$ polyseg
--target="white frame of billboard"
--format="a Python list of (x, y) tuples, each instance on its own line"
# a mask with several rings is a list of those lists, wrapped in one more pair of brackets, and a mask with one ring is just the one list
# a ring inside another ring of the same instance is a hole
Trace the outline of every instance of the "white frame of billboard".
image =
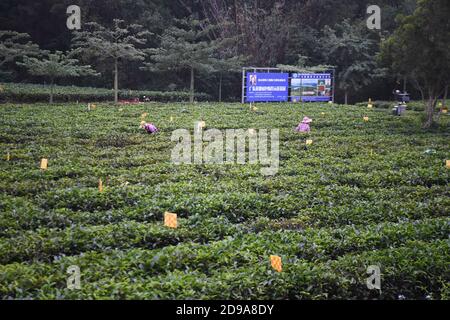
[[(288, 87), (289, 93), (291, 88), (291, 79), (292, 81), (291, 73), (299, 73), (298, 71), (292, 70), (291, 71), (287, 70), (283, 70), (279, 68), (263, 67), (242, 67), (242, 85), (241, 104), (250, 103), (246, 102), (247, 76), (247, 71), (256, 72), (261, 72), (270, 73), (274, 72), (283, 73), (289, 73), (288, 78), (289, 82)], [(335, 74), (335, 69), (331, 69), (328, 71), (322, 73), (331, 73), (331, 83), (332, 101), (334, 104), (335, 92), (334, 88), (335, 84), (334, 76)], [(292, 102), (291, 100), (292, 96), (288, 95), (288, 102)], [(258, 103), (267, 103), (270, 101), (262, 101)], [(319, 74), (319, 72), (311, 73), (312, 74)]]

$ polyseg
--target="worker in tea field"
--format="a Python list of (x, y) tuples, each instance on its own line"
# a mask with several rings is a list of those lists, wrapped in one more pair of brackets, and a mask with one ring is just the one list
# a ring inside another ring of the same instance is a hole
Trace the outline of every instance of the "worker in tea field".
[(145, 130), (150, 134), (157, 133), (159, 131), (157, 127), (153, 124), (151, 123), (147, 123), (144, 121), (142, 121), (140, 127)]
[(312, 121), (313, 120), (305, 116), (300, 124), (297, 126), (296, 131), (299, 132), (304, 132), (309, 133), (310, 131), (310, 124)]

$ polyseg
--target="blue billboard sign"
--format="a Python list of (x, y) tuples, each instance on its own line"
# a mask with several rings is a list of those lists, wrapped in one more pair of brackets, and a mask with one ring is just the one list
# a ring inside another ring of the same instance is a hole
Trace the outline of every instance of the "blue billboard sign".
[(288, 73), (247, 73), (247, 79), (246, 102), (288, 102), (289, 75)]
[(310, 74), (293, 73), (291, 81), (291, 101), (296, 102), (325, 102), (332, 101), (332, 86), (331, 75), (330, 73)]

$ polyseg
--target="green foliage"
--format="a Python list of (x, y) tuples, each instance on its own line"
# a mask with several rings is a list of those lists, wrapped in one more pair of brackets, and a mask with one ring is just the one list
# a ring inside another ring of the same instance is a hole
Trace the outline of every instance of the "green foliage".
[[(40, 102), (46, 102), (50, 93), (50, 86), (26, 84), (0, 83), (1, 88), (0, 93), (0, 102), (21, 102), (25, 103)], [(109, 89), (86, 87), (64, 86), (54, 86), (53, 91), (54, 101), (61, 102), (87, 102), (112, 101), (114, 96), (113, 91)], [(124, 89), (119, 91), (119, 99), (131, 99), (144, 96), (148, 97), (151, 101), (164, 102), (188, 101), (190, 96), (189, 92), (176, 91), (172, 92), (149, 91), (141, 90), (126, 90)], [(211, 97), (203, 93), (196, 93), (196, 99), (202, 101), (209, 100)]]
[[(348, 20), (344, 20), (341, 24), (337, 25), (333, 28), (326, 26), (323, 31), (324, 37), (321, 42), (321, 47), (325, 57), (325, 61), (332, 65), (338, 66), (336, 74), (338, 87), (346, 92), (357, 92), (363, 87), (368, 85), (375, 77), (380, 75), (383, 70), (379, 70), (376, 61), (377, 43), (371, 36), (364, 25), (351, 24)], [(345, 102), (347, 104), (347, 97)]]
[(423, 126), (430, 127), (433, 122), (433, 115), (438, 97), (444, 93), (445, 88), (450, 85), (450, 41), (450, 23), (448, 18), (450, 14), (450, 2), (445, 0), (420, 0), (416, 9), (413, 14), (399, 17), (400, 27), (383, 44), (380, 59), (395, 72), (403, 76), (408, 77), (429, 101), (426, 109), (427, 119)]
[(118, 64), (122, 61), (143, 61), (145, 58), (145, 53), (143, 49), (139, 47), (145, 44), (151, 32), (144, 30), (142, 26), (137, 24), (132, 24), (125, 26), (124, 20), (114, 19), (112, 28), (105, 27), (95, 22), (85, 23), (83, 28), (88, 30), (76, 31), (73, 40), (72, 47), (74, 48), (73, 55), (81, 55), (83, 58), (94, 57), (100, 60), (108, 60), (114, 67), (114, 102), (118, 103)]
[(306, 63), (308, 59), (308, 57), (300, 55), (298, 57), (298, 61), (296, 65), (284, 65), (280, 64), (276, 66), (279, 68), (288, 72), (309, 73), (319, 73), (323, 72), (328, 71), (334, 68), (335, 67), (330, 65), (326, 65), (308, 66)]
[(84, 23), (82, 26), (88, 30), (78, 31), (74, 33), (73, 46), (76, 52), (80, 52), (85, 56), (94, 56), (101, 60), (106, 59), (110, 59), (114, 60), (119, 59), (126, 61), (138, 60), (143, 61), (145, 57), (145, 53), (136, 46), (146, 44), (146, 38), (150, 33), (144, 30), (142, 26), (134, 24), (129, 25), (125, 25), (124, 21), (119, 19), (114, 19), (114, 23), (113, 27), (109, 29), (95, 22)]
[(30, 39), (30, 37), (28, 34), (11, 31), (6, 31), (0, 30), (0, 75), (6, 75), (12, 71), (10, 70), (14, 70), (14, 63), (23, 61), (24, 58), (31, 57), (36, 57), (42, 55), (38, 45), (34, 44)]
[(149, 49), (150, 59), (154, 62), (146, 63), (146, 69), (156, 71), (165, 71), (169, 70), (178, 71), (189, 70), (191, 74), (191, 81), (190, 85), (191, 93), (191, 102), (193, 102), (194, 94), (194, 81), (195, 71), (200, 72), (211, 73), (217, 70), (214, 67), (220, 63), (216, 57), (221, 44), (217, 41), (211, 41), (208, 36), (213, 26), (208, 25), (204, 27), (205, 21), (200, 21), (193, 19), (185, 19), (177, 21), (180, 26), (173, 26), (167, 29), (161, 37), (161, 42), (159, 48)]
[[(398, 299), (401, 295), (409, 299), (447, 299), (449, 294), (448, 235), (450, 231), (448, 186), (450, 174), (443, 161), (448, 158), (449, 117), (442, 114), (442, 124), (433, 130), (417, 132), (417, 122), (422, 112), (410, 111), (403, 117), (393, 117), (387, 110), (324, 104), (265, 104), (257, 107), (265, 112), (257, 115), (241, 104), (163, 104), (154, 103), (115, 108), (103, 103), (90, 112), (82, 105), (3, 105), (0, 111), (0, 149), (2, 154), (10, 153), (10, 161), (0, 159), (0, 297), (6, 299), (359, 299)], [(180, 128), (190, 129), (202, 117), (209, 128), (280, 128), (280, 172), (271, 178), (261, 176), (258, 165), (171, 165), (171, 131)], [(366, 282), (368, 265), (381, 265), (381, 292), (367, 290)], [(77, 264), (81, 270), (81, 290), (66, 289), (67, 267)], [(137, 128), (143, 111), (161, 131), (156, 135), (149, 135)], [(310, 135), (295, 134), (294, 127), (306, 115), (314, 119)], [(162, 223), (165, 210), (179, 215), (179, 229), (167, 229)], [(279, 254), (283, 260), (283, 273), (277, 273), (270, 268), (270, 254)], [(50, 167), (45, 171), (39, 170), (39, 160), (48, 156)], [(96, 186), (100, 177), (104, 182), (104, 191), (99, 193)], [(306, 137), (314, 140), (313, 145), (305, 147)], [(370, 122), (362, 122), (362, 116), (369, 116)], [(436, 152), (428, 154), (423, 151), (433, 148)]]
[[(135, 88), (151, 88), (155, 90), (166, 90), (170, 86), (183, 87), (186, 83), (186, 73), (181, 70), (177, 72), (163, 68), (156, 71), (138, 72), (142, 59), (135, 60), (133, 56), (142, 57), (140, 50), (160, 47), (162, 37), (171, 27), (197, 32), (211, 24), (215, 26), (202, 41), (210, 41), (222, 44), (216, 57), (220, 59), (227, 58), (232, 65), (215, 64), (215, 70), (222, 71), (212, 74), (203, 74), (195, 80), (198, 91), (210, 93), (216, 100), (222, 91), (217, 94), (218, 81), (223, 87), (223, 96), (232, 102), (239, 93), (240, 75), (230, 72), (240, 56), (245, 58), (246, 66), (257, 66), (296, 65), (299, 55), (310, 57), (309, 65), (329, 64), (344, 69), (348, 68), (348, 61), (331, 61), (326, 55), (330, 48), (321, 46), (329, 40), (329, 32), (322, 32), (326, 26), (335, 31), (339, 39), (344, 19), (354, 29), (363, 28), (351, 38), (357, 42), (369, 38), (373, 40), (369, 53), (374, 57), (378, 52), (380, 39), (388, 37), (399, 25), (394, 18), (399, 14), (410, 15), (416, 7), (416, 0), (377, 1), (382, 11), (382, 32), (370, 31), (365, 27), (366, 9), (372, 2), (358, 0), (282, 1), (214, 0), (172, 1), (90, 0), (77, 0), (77, 5), (83, 8), (82, 27), (81, 32), (91, 32), (89, 45), (93, 50), (84, 49), (83, 58), (87, 58), (87, 51), (97, 55), (83, 63), (95, 65), (104, 75), (95, 80), (79, 79), (77, 85), (104, 87), (112, 85), (110, 77), (114, 62), (110, 54), (123, 43), (121, 38), (117, 44), (105, 31), (133, 31), (124, 26), (139, 24), (144, 28), (128, 33), (137, 39), (145, 39), (146, 43), (131, 43), (134, 49), (122, 47), (133, 59), (123, 59), (126, 65), (119, 61), (120, 75), (120, 87)], [(13, 0), (1, 0), (0, 5), (0, 29), (20, 31), (29, 34), (32, 40), (46, 49), (66, 51), (72, 46), (73, 31), (68, 30), (65, 24), (67, 0), (58, 0), (21, 3)], [(352, 100), (358, 101), (369, 96), (378, 99), (388, 99), (397, 74), (391, 74), (375, 79), (368, 84), (355, 80), (352, 84), (363, 85), (350, 92)], [(346, 79), (368, 68), (361, 56), (362, 49), (357, 51), (348, 50), (347, 55), (356, 62), (351, 74), (346, 75)], [(16, 82), (29, 80), (25, 71), (8, 62), (3, 71), (16, 71), (7, 78), (1, 78), (6, 82)], [(179, 20), (188, 20), (190, 16), (201, 20), (199, 25), (181, 26)], [(337, 88), (335, 97), (341, 103), (344, 90)], [(152, 36), (137, 37), (143, 29), (151, 32)], [(430, 18), (430, 22), (445, 26), (445, 21), (438, 21)], [(95, 22), (104, 27), (94, 28), (87, 21)], [(116, 29), (115, 18), (124, 21)], [(354, 46), (350, 41), (345, 44), (350, 50)], [(407, 87), (414, 94), (420, 93)], [(19, 42), (26, 43), (25, 39)]]
[[(399, 105), (397, 101), (385, 101), (375, 100), (377, 101), (372, 101), (372, 104), (374, 108), (387, 109), (392, 109), (395, 105)], [(407, 110), (417, 111), (421, 111), (423, 112), (426, 108), (426, 103), (422, 101), (412, 101), (407, 104)], [(368, 102), (366, 101), (367, 102), (362, 102), (355, 104), (358, 106), (362, 107), (367, 108)], [(448, 100), (446, 105), (448, 105), (449, 101)]]
[(62, 52), (58, 51), (54, 53), (47, 53), (48, 58), (34, 58), (24, 57), (24, 62), (18, 62), (18, 64), (26, 68), (31, 75), (48, 77), (53, 82), (54, 79), (70, 77), (76, 77), (93, 75), (97, 75), (91, 68), (90, 66), (79, 66), (77, 59), (70, 58)]

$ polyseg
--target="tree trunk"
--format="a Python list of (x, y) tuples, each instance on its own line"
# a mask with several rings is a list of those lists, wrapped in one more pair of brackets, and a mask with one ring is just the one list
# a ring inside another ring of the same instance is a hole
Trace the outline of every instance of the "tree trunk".
[(445, 88), (445, 89), (442, 101), (442, 106), (445, 107), (446, 107), (446, 101), (448, 96), (448, 92), (449, 86), (448, 84)]
[(116, 58), (114, 62), (114, 103), (117, 104), (118, 102), (118, 59)]
[(432, 126), (433, 122), (434, 112), (436, 104), (438, 97), (435, 96), (434, 92), (430, 90), (429, 92), (429, 96), (427, 105), (426, 110), (426, 115), (427, 117), (425, 122), (423, 126), (423, 128), (429, 128)]
[(420, 92), (422, 100), (422, 103), (425, 104), (425, 96), (424, 91), (422, 87), (419, 83), (415, 78), (412, 78), (410, 79), (414, 87)]
[(219, 102), (223, 101), (222, 100), (222, 73), (220, 73), (219, 80)]
[(49, 103), (52, 104), (53, 104), (54, 88), (54, 80), (52, 77), (50, 85), (50, 92)]
[(192, 66), (191, 69), (190, 76), (191, 74), (190, 81), (190, 103), (194, 103), (194, 69)]
[(423, 90), (421, 89), (419, 90), (421, 94), (422, 103), (425, 104), (425, 95)]
[(349, 104), (348, 103), (348, 92), (349, 91), (345, 90), (345, 105)]

